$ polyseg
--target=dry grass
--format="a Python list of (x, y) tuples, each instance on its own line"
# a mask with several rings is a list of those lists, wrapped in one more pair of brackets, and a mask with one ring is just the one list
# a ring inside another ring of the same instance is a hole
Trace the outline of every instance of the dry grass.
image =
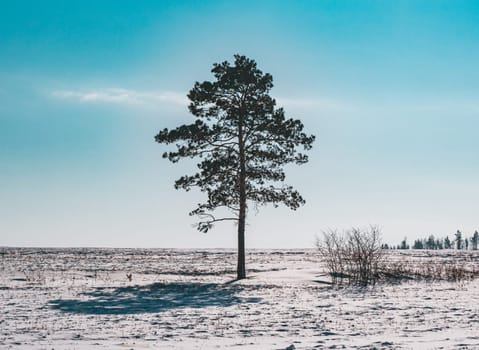
[(410, 258), (391, 262), (383, 266), (380, 271), (381, 278), (386, 281), (415, 280), (442, 281), (440, 280), (458, 282), (470, 280), (479, 277), (479, 268), (476, 266), (471, 266), (457, 258), (452, 257), (445, 259), (418, 259)]

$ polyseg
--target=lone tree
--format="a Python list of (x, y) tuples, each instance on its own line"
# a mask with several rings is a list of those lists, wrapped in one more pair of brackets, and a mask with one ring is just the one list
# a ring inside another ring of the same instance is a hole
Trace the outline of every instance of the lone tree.
[[(234, 55), (234, 66), (227, 61), (214, 64), (212, 70), (215, 81), (196, 82), (188, 95), (190, 101), (189, 110), (195, 118), (195, 122), (188, 125), (182, 125), (172, 130), (164, 129), (156, 135), (155, 140), (160, 143), (175, 145), (175, 150), (163, 153), (163, 157), (176, 164), (181, 158), (199, 158), (197, 174), (181, 176), (175, 183), (175, 188), (187, 190), (196, 187), (207, 194), (207, 199), (189, 214), (200, 217), (196, 228), (202, 232), (207, 232), (217, 221), (237, 221), (238, 233), (238, 254), (237, 279), (246, 278), (245, 259), (245, 220), (249, 204), (264, 205), (271, 202), (276, 208), (281, 203), (294, 210), (306, 202), (301, 195), (290, 186), (284, 185), (285, 175), (283, 166), (289, 163), (303, 164), (308, 161), (308, 156), (297, 149), (310, 150), (316, 136), (304, 134), (301, 120), (287, 119), (283, 108), (276, 108), (276, 101), (268, 94), (273, 85), (272, 76), (259, 70), (255, 61), (244, 56)], [(220, 208), (227, 209), (230, 215), (218, 217), (215, 210)]]

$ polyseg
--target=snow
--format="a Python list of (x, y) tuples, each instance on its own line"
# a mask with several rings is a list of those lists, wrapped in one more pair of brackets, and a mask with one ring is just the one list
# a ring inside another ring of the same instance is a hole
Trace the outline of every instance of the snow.
[[(248, 279), (234, 282), (235, 252), (227, 250), (122, 249), (86, 249), (0, 248), (0, 348), (10, 349), (222, 349), (309, 349), (313, 348), (382, 349), (479, 349), (479, 280), (463, 282), (445, 282), (407, 281), (397, 284), (382, 284), (366, 288), (349, 287), (339, 288), (331, 286), (315, 250), (250, 250), (247, 255)], [(479, 268), (479, 255), (475, 252), (390, 251), (390, 260), (413, 259), (418, 262), (433, 259), (440, 264), (446, 259), (458, 260)], [(126, 278), (131, 272), (133, 280)]]

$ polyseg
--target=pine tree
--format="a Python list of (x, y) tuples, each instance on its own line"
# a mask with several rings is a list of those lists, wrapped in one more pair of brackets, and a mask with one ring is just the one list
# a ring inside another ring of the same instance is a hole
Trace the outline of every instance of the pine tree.
[(409, 249), (409, 245), (407, 243), (407, 239), (406, 237), (401, 241), (401, 245), (397, 247), (399, 248), (397, 249), (401, 249), (405, 250)]
[(414, 249), (424, 249), (423, 243), (421, 239), (417, 239), (414, 241), (413, 248)]
[(473, 235), (471, 239), (472, 247), (473, 250), (477, 250), (478, 249), (479, 235), (478, 231), (476, 230)]
[(436, 246), (437, 248), (435, 249), (439, 249), (442, 250), (444, 248), (443, 241), (442, 239), (437, 239), (436, 242)]
[(455, 235), (456, 249), (461, 250), (463, 246), (463, 243), (462, 234), (460, 230), (457, 230), (457, 231)]
[(444, 248), (447, 249), (451, 249), (452, 247), (451, 241), (450, 240), (448, 236), (446, 236), (446, 238), (444, 240)]
[[(215, 81), (196, 82), (188, 95), (190, 101), (189, 110), (195, 118), (195, 122), (188, 125), (182, 125), (173, 130), (163, 129), (155, 138), (158, 143), (175, 144), (177, 150), (163, 153), (163, 157), (176, 164), (181, 158), (200, 158), (197, 174), (181, 176), (175, 183), (175, 188), (187, 190), (196, 187), (207, 194), (207, 200), (192, 211), (189, 215), (197, 215), (200, 220), (197, 225), (198, 231), (207, 232), (216, 222), (231, 220), (238, 224), (238, 254), (237, 279), (246, 278), (244, 237), (247, 211), (250, 202), (259, 205), (271, 203), (275, 206), (282, 204), (294, 210), (305, 203), (303, 197), (292, 187), (283, 184), (285, 178), (284, 165), (292, 163), (300, 165), (308, 162), (308, 156), (297, 149), (301, 147), (304, 151), (311, 150), (315, 137), (304, 133), (301, 121), (293, 119), (287, 119), (283, 108), (276, 108), (276, 101), (268, 94), (273, 85), (272, 76), (259, 70), (255, 61), (244, 56), (234, 55), (234, 66), (227, 62), (214, 64), (212, 71)], [(218, 217), (214, 214), (217, 208), (224, 208), (231, 212), (230, 216)]]
[(426, 249), (436, 249), (435, 240), (434, 236), (432, 235), (430, 235), (426, 242)]

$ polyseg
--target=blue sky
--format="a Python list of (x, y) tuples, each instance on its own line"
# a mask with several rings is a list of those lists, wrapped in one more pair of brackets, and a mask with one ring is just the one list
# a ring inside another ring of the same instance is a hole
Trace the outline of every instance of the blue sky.
[(308, 204), (294, 213), (285, 209), (262, 208), (249, 214), (246, 239), (247, 247), (313, 247), (315, 235), (326, 229), (376, 224), (383, 228), (384, 240), (393, 243), (431, 234), (444, 236), (460, 229), (468, 235), (478, 228), (479, 168), (479, 69), (479, 2), (451, 1), (187, 1), (19, 1), (1, 5), (0, 28), (0, 245), (36, 246), (223, 247), (236, 247), (235, 226), (224, 224), (205, 235), (192, 228), (195, 219), (186, 215), (203, 196), (199, 193), (186, 193), (173, 190), (173, 180), (195, 169), (192, 161), (174, 166), (160, 158), (165, 148), (152, 140), (158, 130), (193, 120), (186, 110), (186, 94), (196, 81), (211, 79), (211, 65), (240, 53), (255, 59), (261, 69), (274, 75), (273, 95), (289, 116), (300, 118), (317, 139), (308, 165), (289, 169), (287, 181), (301, 190)]

